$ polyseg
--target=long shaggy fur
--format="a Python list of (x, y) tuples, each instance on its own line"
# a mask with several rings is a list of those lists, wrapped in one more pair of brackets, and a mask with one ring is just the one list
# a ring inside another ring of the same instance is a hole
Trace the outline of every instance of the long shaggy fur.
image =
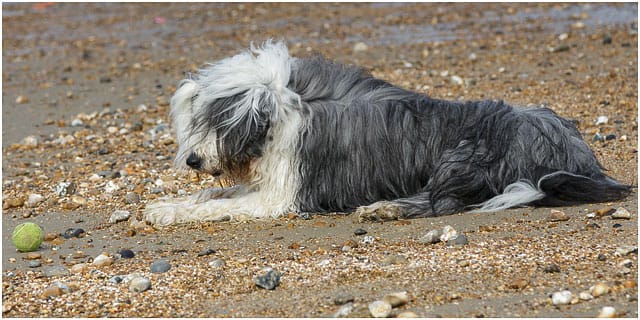
[(382, 80), (374, 78), (359, 68), (337, 64), (321, 57), (292, 58), (284, 44), (267, 41), (264, 45), (209, 65), (197, 74), (182, 81), (171, 102), (171, 113), (180, 146), (175, 160), (177, 168), (192, 169), (236, 180), (239, 185), (229, 189), (208, 189), (185, 199), (166, 200), (148, 205), (145, 211), (146, 220), (161, 225), (195, 221), (270, 217), (277, 217), (290, 212), (356, 212), (360, 218), (369, 220), (424, 217), (452, 214), (466, 210), (493, 211), (524, 205), (553, 206), (616, 200), (626, 196), (630, 188), (607, 176), (575, 126), (546, 108), (523, 109), (497, 101), (454, 102), (436, 99), (396, 87)]

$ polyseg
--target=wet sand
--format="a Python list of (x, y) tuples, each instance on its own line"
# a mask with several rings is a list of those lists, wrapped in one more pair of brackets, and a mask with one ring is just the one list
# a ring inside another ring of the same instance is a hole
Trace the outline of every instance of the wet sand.
[[(637, 192), (624, 201), (562, 208), (570, 219), (550, 222), (551, 208), (525, 208), (487, 214), (459, 214), (446, 217), (377, 223), (359, 223), (350, 215), (313, 216), (308, 220), (293, 216), (267, 221), (206, 223), (157, 229), (134, 223), (149, 200), (197, 191), (215, 182), (192, 175), (177, 175), (170, 165), (177, 148), (169, 123), (168, 102), (184, 72), (194, 71), (204, 63), (226, 57), (267, 38), (286, 39), (294, 56), (319, 53), (341, 62), (364, 66), (374, 75), (409, 89), (452, 100), (501, 99), (518, 106), (545, 105), (574, 121), (612, 177), (637, 186), (637, 4), (449, 4), (132, 4), (3, 4), (3, 105), (2, 109), (3, 177), (3, 317), (329, 317), (350, 306), (349, 317), (369, 317), (368, 304), (391, 292), (406, 291), (410, 301), (392, 311), (392, 317), (406, 310), (422, 317), (595, 317), (604, 306), (613, 306), (619, 317), (637, 317), (637, 253), (616, 255), (617, 248), (638, 245)], [(40, 246), (39, 267), (30, 268), (26, 253), (17, 253), (9, 237), (15, 226), (28, 220), (42, 225), (46, 233), (60, 234), (73, 227), (87, 231), (81, 238), (56, 237)], [(567, 288), (575, 297), (599, 282), (611, 288), (606, 295), (556, 307), (548, 296)], [(467, 245), (423, 244), (420, 240), (428, 231), (448, 225), (467, 236)], [(111, 283), (108, 279), (137, 273), (152, 280), (152, 288), (141, 293), (130, 292), (128, 283)], [(253, 283), (267, 266), (283, 274), (276, 290), (263, 290)], [(632, 219), (614, 219), (606, 213), (590, 219), (588, 215), (624, 206)], [(45, 276), (53, 266), (69, 269), (84, 262), (88, 268), (67, 275)], [(166, 273), (149, 273), (149, 264), (166, 258), (173, 267)], [(99, 267), (90, 264), (103, 251), (116, 258), (111, 265)], [(108, 223), (113, 210), (130, 210), (130, 221)], [(42, 293), (57, 280), (70, 288), (47, 298)], [(75, 183), (75, 192), (60, 195), (55, 188), (65, 182)], [(120, 249), (131, 249), (136, 257), (127, 260), (116, 255)], [(32, 206), (25, 202), (35, 193), (45, 198)], [(607, 124), (595, 124), (598, 116), (608, 116)], [(218, 258), (226, 263), (221, 268), (209, 264)], [(550, 264), (558, 267), (559, 272), (548, 272)], [(361, 227), (367, 235), (353, 234)], [(215, 252), (198, 256), (208, 248)]]

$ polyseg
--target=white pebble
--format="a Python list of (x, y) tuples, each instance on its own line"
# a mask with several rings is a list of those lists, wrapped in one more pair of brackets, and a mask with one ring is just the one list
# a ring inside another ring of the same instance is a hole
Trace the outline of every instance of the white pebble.
[(566, 290), (562, 291), (556, 292), (552, 294), (552, 301), (553, 305), (564, 305), (569, 304), (572, 300), (572, 294), (569, 290)]
[(616, 311), (614, 307), (608, 306), (604, 306), (600, 311), (599, 315), (598, 313), (598, 318), (612, 318), (616, 316)]
[(588, 301), (593, 299), (594, 298), (589, 292), (585, 291), (579, 293), (579, 299), (581, 300)]
[(112, 181), (108, 181), (106, 185), (105, 186), (105, 192), (108, 193), (112, 193), (120, 189), (119, 186)]
[(95, 182), (99, 181), (103, 179), (102, 176), (99, 175), (94, 173), (95, 174), (93, 174), (88, 178), (90, 182)]
[(44, 201), (44, 197), (40, 194), (30, 194), (27, 201), (27, 206), (31, 207), (35, 206), (39, 203), (43, 201)]
[(121, 221), (125, 221), (128, 220), (131, 215), (129, 211), (125, 210), (115, 210), (111, 215), (109, 219), (109, 222), (113, 224)]
[(442, 242), (446, 242), (453, 239), (457, 238), (457, 231), (452, 227), (448, 225), (442, 228), (442, 236), (441, 234), (440, 239)]
[(607, 124), (609, 119), (608, 118), (607, 116), (600, 116), (596, 118), (595, 123), (597, 125)]
[(114, 126), (110, 126), (107, 128), (107, 132), (111, 134), (113, 134), (117, 132), (118, 132), (118, 128)]
[(365, 244), (372, 244), (374, 242), (375, 238), (372, 236), (367, 236), (363, 237), (362, 243)]
[(616, 249), (615, 255), (620, 256), (625, 256), (631, 253), (636, 252), (637, 252), (638, 248), (637, 246), (633, 246), (625, 245), (626, 246), (622, 246)]
[(353, 50), (355, 52), (360, 52), (368, 50), (368, 46), (363, 42), (359, 42), (354, 45)]
[(598, 297), (606, 294), (609, 293), (609, 287), (607, 284), (603, 283), (596, 283), (595, 285), (590, 288), (590, 292), (593, 297)]
[(74, 119), (71, 123), (71, 126), (74, 127), (79, 127), (84, 125), (84, 122), (80, 119), (76, 119), (78, 118)]
[(132, 292), (142, 292), (148, 290), (151, 286), (151, 281), (148, 279), (144, 277), (138, 277), (131, 278), (130, 282), (129, 287)]
[(383, 300), (388, 303), (393, 307), (396, 307), (401, 306), (405, 304), (409, 301), (408, 296), (406, 291), (401, 291), (403, 292), (396, 292), (388, 294), (384, 296)]
[(632, 216), (630, 212), (623, 207), (620, 207), (616, 209), (616, 211), (612, 214), (612, 218), (615, 219), (631, 219)]
[(376, 318), (385, 318), (389, 316), (391, 312), (392, 308), (392, 307), (388, 302), (382, 301), (374, 301), (368, 305), (368, 308), (372, 316)]
[(25, 146), (35, 147), (38, 145), (39, 141), (37, 137), (33, 136), (27, 136), (22, 140), (21, 144)]
[(459, 85), (465, 84), (464, 83), (464, 82), (462, 78), (456, 75), (452, 75), (454, 76), (451, 76), (451, 80), (454, 84)]
[(563, 33), (559, 35), (558, 38), (560, 40), (565, 40), (570, 36), (566, 33)]
[(112, 264), (113, 262), (113, 258), (108, 255), (109, 254), (103, 253), (94, 258), (94, 259), (92, 264), (99, 267), (103, 266), (107, 266)]

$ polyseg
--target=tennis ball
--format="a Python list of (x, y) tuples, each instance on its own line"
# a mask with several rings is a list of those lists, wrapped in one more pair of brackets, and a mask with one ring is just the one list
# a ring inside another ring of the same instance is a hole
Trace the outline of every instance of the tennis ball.
[(22, 252), (28, 252), (37, 250), (42, 242), (44, 237), (43, 231), (40, 226), (34, 223), (30, 222), (26, 222), (16, 226), (12, 234), (12, 241), (18, 250)]

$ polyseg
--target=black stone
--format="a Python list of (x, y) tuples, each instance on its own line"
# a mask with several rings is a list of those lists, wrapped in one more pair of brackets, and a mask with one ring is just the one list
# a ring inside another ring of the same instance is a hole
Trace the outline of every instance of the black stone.
[(122, 258), (129, 259), (134, 257), (135, 255), (133, 251), (128, 249), (123, 249), (119, 251), (119, 255), (120, 254)]
[(367, 231), (361, 228), (359, 228), (354, 231), (355, 236), (356, 235), (362, 235), (367, 234)]

